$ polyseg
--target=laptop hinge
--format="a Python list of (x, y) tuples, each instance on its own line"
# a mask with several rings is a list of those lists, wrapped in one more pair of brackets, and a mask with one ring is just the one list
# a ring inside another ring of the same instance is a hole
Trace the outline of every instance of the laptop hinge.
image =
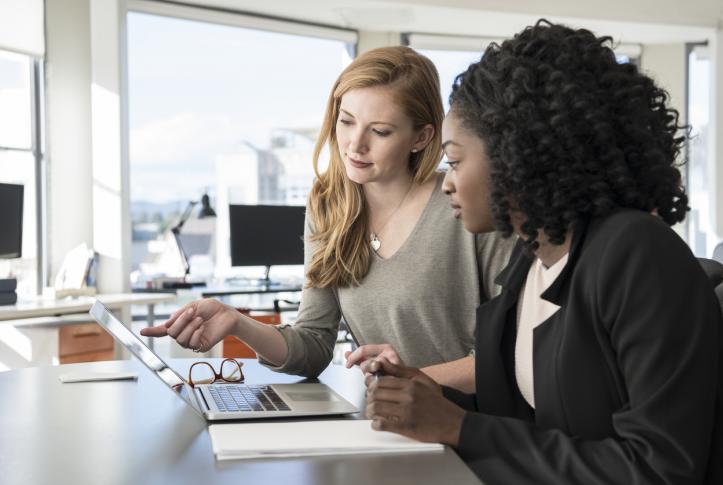
[(200, 399), (196, 399), (204, 405), (206, 410), (211, 412), (211, 409), (207, 401), (200, 388), (194, 388), (194, 392), (199, 396), (200, 396)]

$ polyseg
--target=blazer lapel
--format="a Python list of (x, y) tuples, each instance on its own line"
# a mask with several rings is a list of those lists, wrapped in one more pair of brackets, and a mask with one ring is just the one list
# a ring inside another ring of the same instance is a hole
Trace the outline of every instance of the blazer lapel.
[(502, 293), (495, 298), (478, 307), (477, 312), (476, 339), (476, 394), (478, 410), (486, 413), (503, 416), (510, 416), (510, 410), (516, 410), (514, 417), (530, 419), (531, 409), (523, 399), (516, 384), (514, 373), (514, 344), (516, 336), (516, 307), (520, 291), (533, 258), (519, 241), (513, 251), (510, 263), (498, 276), (495, 281), (502, 286)]

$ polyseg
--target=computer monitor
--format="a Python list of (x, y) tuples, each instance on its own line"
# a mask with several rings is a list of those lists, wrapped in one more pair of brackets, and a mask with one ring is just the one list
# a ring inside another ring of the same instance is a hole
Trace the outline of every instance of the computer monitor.
[(23, 185), (0, 183), (0, 258), (4, 259), (17, 258), (21, 257), (22, 253), (22, 233), (23, 211), (23, 201), (24, 189)]
[(268, 268), (275, 265), (300, 265), (304, 263), (303, 242), (305, 206), (239, 205), (230, 205), (230, 241), (232, 266), (267, 266), (266, 280), (268, 280)]

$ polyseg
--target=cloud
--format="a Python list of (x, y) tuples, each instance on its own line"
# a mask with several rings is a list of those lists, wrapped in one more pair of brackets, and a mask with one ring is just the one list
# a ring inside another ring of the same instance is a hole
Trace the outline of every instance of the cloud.
[(133, 167), (166, 165), (207, 166), (212, 167), (216, 156), (240, 145), (245, 141), (250, 141), (255, 144), (267, 143), (269, 127), (253, 123), (253, 120), (240, 121), (225, 115), (206, 115), (191, 113), (181, 113), (168, 119), (153, 121), (130, 130), (130, 147), (131, 163)]

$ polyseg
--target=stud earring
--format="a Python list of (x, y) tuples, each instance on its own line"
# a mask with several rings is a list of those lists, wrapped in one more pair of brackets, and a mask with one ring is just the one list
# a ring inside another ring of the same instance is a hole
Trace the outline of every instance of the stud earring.
[(416, 148), (412, 148), (411, 151), (412, 153), (416, 153), (417, 151), (417, 149)]

